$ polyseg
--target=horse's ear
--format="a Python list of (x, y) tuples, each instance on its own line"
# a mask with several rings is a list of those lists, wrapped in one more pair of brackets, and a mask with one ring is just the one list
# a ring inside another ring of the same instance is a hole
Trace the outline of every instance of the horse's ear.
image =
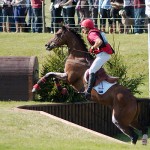
[(74, 28), (73, 30), (76, 32), (80, 32), (80, 28)]
[(66, 31), (67, 29), (67, 27), (63, 25), (62, 28), (63, 31)]

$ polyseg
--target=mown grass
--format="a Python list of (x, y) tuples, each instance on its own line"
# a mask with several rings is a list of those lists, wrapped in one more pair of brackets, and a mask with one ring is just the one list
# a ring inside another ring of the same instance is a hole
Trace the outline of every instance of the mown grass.
[[(34, 150), (97, 150), (104, 149), (102, 150), (115, 149), (150, 149), (149, 145), (142, 147), (140, 139), (136, 146), (119, 144), (96, 136), (74, 127), (71, 127), (55, 120), (47, 118), (38, 113), (30, 112), (16, 112), (13, 108), (21, 105), (30, 104), (34, 104), (37, 102), (2, 102), (1, 100), (0, 105), (0, 150), (27, 150), (25, 149)], [(119, 35), (107, 35), (108, 38), (111, 44), (113, 44), (115, 40), (116, 50), (119, 44), (119, 50), (127, 66), (128, 66), (129, 76), (137, 75), (141, 73), (145, 75), (144, 82), (146, 84), (139, 87), (143, 94), (141, 95), (136, 95), (139, 97), (148, 97), (148, 57), (147, 38), (147, 34), (137, 35), (139, 36), (131, 35)], [(4, 33), (0, 33), (0, 56), (37, 56), (40, 64), (40, 70), (45, 57), (50, 53), (45, 50), (44, 44), (50, 39), (52, 35), (50, 34), (41, 34), (23, 33), (17, 34), (13, 33), (9, 34)], [(123, 135), (120, 138), (130, 143), (129, 139)]]
[(0, 150), (36, 150), (102, 150), (100, 149), (106, 150), (110, 149), (114, 150), (119, 149), (123, 150), (124, 149), (143, 149), (147, 150), (150, 148), (148, 144), (148, 146), (142, 146), (140, 140), (138, 141), (136, 146), (130, 145), (130, 143), (128, 140), (128, 144), (122, 144), (107, 140), (82, 130), (83, 129), (76, 128), (47, 117), (35, 112), (17, 111), (14, 108), (21, 105), (30, 104), (35, 104), (35, 102), (0, 102), (0, 119), (1, 117), (0, 126)]

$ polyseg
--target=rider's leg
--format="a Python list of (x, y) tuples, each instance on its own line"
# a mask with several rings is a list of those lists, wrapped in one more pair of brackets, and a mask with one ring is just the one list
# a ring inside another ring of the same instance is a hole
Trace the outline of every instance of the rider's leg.
[(87, 93), (91, 93), (91, 91), (94, 85), (95, 81), (95, 73), (91, 73), (90, 75), (89, 73), (89, 77), (88, 84)]
[(95, 73), (101, 68), (103, 64), (107, 62), (110, 58), (110, 54), (107, 54), (106, 52), (102, 52), (98, 54), (97, 53), (96, 58), (92, 64), (89, 70), (89, 74), (88, 87), (85, 93), (85, 95), (87, 99), (90, 98), (91, 94), (91, 91), (94, 85), (95, 81)]

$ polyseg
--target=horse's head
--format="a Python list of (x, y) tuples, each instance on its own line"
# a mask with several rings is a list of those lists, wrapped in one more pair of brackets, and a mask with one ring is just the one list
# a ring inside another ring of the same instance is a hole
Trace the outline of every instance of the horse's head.
[(61, 26), (63, 27), (57, 31), (53, 39), (50, 40), (45, 46), (46, 46), (46, 50), (50, 50), (49, 51), (57, 47), (59, 47), (66, 44), (65, 35), (66, 32), (70, 30), (65, 26)]

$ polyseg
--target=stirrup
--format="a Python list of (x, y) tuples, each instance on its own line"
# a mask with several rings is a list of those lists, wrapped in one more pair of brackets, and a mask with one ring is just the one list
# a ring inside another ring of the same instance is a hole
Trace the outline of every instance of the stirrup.
[(136, 144), (136, 143), (138, 139), (138, 135), (136, 133), (131, 141), (131, 144)]

